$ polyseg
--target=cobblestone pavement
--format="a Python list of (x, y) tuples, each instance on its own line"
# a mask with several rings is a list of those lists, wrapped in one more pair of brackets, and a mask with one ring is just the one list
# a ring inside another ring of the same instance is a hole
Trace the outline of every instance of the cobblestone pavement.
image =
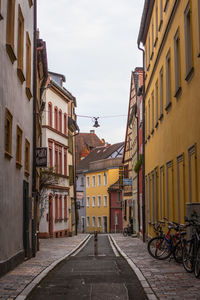
[(14, 269), (2, 277), (0, 279), (0, 300), (10, 300), (15, 299), (30, 282), (45, 269), (57, 260), (65, 256), (75, 248), (86, 238), (87, 234), (78, 234), (77, 236), (55, 239), (44, 239), (40, 240), (40, 251), (38, 251), (36, 257), (30, 259), (24, 262)]
[(158, 299), (163, 300), (180, 300), (187, 299), (200, 300), (200, 279), (195, 278), (194, 274), (187, 273), (184, 269), (182, 265), (177, 264), (173, 259), (169, 260), (160, 261), (153, 258), (148, 254), (147, 248), (147, 244), (142, 242), (140, 239), (129, 237), (125, 237), (121, 234), (112, 234), (113, 238), (122, 251), (129, 257), (140, 270), (148, 282)]

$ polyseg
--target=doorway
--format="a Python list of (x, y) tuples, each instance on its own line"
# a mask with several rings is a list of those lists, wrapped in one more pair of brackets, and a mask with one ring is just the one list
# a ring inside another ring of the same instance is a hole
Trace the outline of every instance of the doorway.
[(23, 244), (25, 257), (28, 257), (30, 252), (30, 248), (29, 233), (29, 184), (28, 182), (24, 180), (23, 183)]
[(103, 216), (103, 232), (106, 233), (107, 233), (107, 216)]

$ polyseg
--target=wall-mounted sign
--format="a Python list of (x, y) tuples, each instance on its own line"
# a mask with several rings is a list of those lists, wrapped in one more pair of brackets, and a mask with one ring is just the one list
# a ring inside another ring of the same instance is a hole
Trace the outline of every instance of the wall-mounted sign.
[(76, 199), (81, 200), (82, 200), (84, 195), (83, 196), (83, 192), (76, 192)]
[(36, 167), (47, 167), (47, 147), (38, 147), (40, 148), (36, 148)]
[(123, 181), (123, 185), (132, 185), (132, 179), (130, 178), (124, 178)]

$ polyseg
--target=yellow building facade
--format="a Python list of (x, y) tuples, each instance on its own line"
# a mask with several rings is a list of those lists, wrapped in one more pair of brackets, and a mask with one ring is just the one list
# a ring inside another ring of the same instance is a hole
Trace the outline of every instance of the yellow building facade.
[(200, 188), (199, 184), (200, 176), (200, 99), (199, 91), (200, 73), (200, 1), (194, 0), (151, 0), (145, 2), (138, 40), (138, 44), (143, 43), (145, 50), (145, 129), (145, 192), (146, 214), (146, 232), (148, 236), (153, 236), (152, 223), (158, 220), (166, 219), (183, 223), (186, 212), (186, 204), (200, 202)]
[(119, 176), (119, 167), (112, 167), (114, 168), (100, 170), (98, 171), (89, 172), (85, 174), (86, 198), (86, 231), (89, 232), (97, 231), (100, 232), (105, 233), (110, 231), (110, 208), (108, 188), (118, 180)]

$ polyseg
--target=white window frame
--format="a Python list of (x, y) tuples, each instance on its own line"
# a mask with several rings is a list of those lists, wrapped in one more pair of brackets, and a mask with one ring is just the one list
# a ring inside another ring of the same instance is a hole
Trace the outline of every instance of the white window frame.
[(97, 184), (99, 188), (101, 185), (101, 174), (98, 174), (97, 177)]
[(86, 218), (86, 227), (89, 227), (90, 225), (90, 217), (88, 215)]
[[(108, 199), (107, 195), (102, 196), (104, 197), (104, 207), (107, 207), (108, 205)], [(105, 204), (106, 204), (106, 205), (105, 206)]]
[(95, 196), (92, 196), (92, 207), (95, 207)]
[(86, 198), (86, 206), (89, 207), (90, 207), (90, 197), (88, 195)]
[(88, 189), (90, 185), (89, 182), (90, 177), (88, 176), (86, 176), (86, 186)]
[(97, 197), (97, 207), (100, 207), (101, 205), (101, 196), (99, 194)]
[(107, 186), (108, 183), (107, 178), (107, 173), (104, 173), (103, 178), (104, 186)]
[(96, 217), (94, 216), (92, 216), (92, 227), (95, 228), (96, 226)]
[(96, 179), (95, 181), (96, 177), (95, 175), (92, 175), (92, 187), (95, 187), (96, 183)]
[(97, 227), (100, 228), (101, 226), (101, 216), (98, 216), (97, 219)]

